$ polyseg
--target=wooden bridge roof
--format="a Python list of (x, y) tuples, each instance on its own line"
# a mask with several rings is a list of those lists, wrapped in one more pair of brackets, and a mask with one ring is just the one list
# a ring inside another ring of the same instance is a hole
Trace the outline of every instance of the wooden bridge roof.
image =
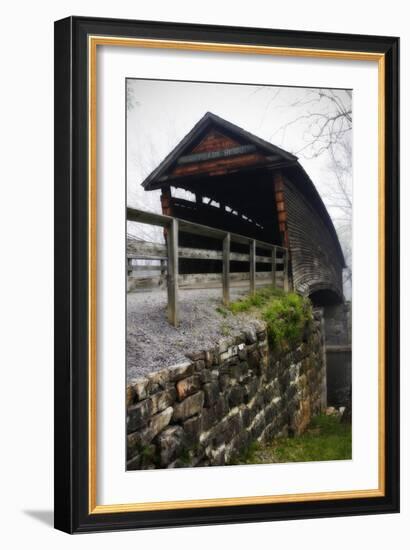
[(142, 183), (142, 186), (147, 190), (154, 190), (162, 187), (167, 179), (166, 176), (177, 162), (188, 152), (194, 148), (211, 128), (216, 129), (235, 137), (239, 138), (240, 142), (249, 144), (270, 156), (266, 157), (271, 160), (286, 162), (287, 164), (297, 162), (297, 157), (290, 153), (268, 142), (232, 123), (208, 111), (194, 126), (188, 133)]
[[(171, 185), (188, 189), (200, 180), (203, 186), (203, 178), (234, 173), (238, 174), (251, 170), (280, 170), (296, 183), (307, 199), (312, 203), (333, 236), (340, 260), (344, 267), (345, 263), (343, 253), (333, 223), (323, 202), (316, 188), (296, 156), (270, 143), (234, 124), (208, 111), (142, 183), (143, 188), (148, 191), (163, 188)], [(211, 133), (214, 142), (212, 146), (207, 146), (206, 139), (210, 139)], [(221, 139), (221, 147), (214, 147), (218, 135)], [(208, 191), (204, 194), (212, 196)]]

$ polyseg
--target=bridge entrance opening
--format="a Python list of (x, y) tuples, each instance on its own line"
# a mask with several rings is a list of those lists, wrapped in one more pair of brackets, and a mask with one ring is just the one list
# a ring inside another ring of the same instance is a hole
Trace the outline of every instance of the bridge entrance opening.
[(342, 303), (341, 297), (334, 291), (330, 289), (323, 289), (315, 291), (309, 297), (314, 307), (322, 307), (326, 308), (328, 306), (334, 306)]

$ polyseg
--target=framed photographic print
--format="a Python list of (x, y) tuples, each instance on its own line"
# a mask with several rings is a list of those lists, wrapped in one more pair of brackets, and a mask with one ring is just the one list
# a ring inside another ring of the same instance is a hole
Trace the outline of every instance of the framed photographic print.
[(55, 23), (55, 527), (68, 533), (397, 512), (399, 508), (399, 330), (398, 101), (399, 38), (72, 17)]

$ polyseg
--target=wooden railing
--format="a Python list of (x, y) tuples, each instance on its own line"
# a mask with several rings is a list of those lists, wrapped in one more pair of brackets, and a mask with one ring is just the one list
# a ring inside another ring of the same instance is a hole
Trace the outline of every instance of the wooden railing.
[[(141, 241), (131, 241), (127, 246), (127, 254), (129, 265), (129, 271), (137, 270), (164, 271), (166, 261), (168, 301), (168, 321), (176, 327), (179, 319), (178, 302), (178, 258), (222, 260), (222, 288), (223, 304), (228, 305), (230, 301), (230, 261), (249, 262), (250, 293), (255, 293), (256, 287), (256, 263), (269, 263), (271, 267), (271, 284), (277, 286), (277, 272), (283, 272), (283, 287), (285, 291), (289, 291), (288, 266), (288, 249), (233, 233), (172, 217), (130, 208), (127, 208), (127, 220), (150, 225), (163, 227), (167, 229), (167, 245), (161, 244), (148, 243)], [(222, 242), (222, 251), (216, 250), (207, 250), (199, 248), (180, 247), (178, 243), (178, 232), (183, 232), (213, 238)], [(133, 259), (158, 260), (162, 263), (156, 266), (131, 266)], [(249, 254), (240, 253), (231, 251), (231, 242), (249, 246)], [(269, 251), (269, 256), (257, 255), (257, 249)]]

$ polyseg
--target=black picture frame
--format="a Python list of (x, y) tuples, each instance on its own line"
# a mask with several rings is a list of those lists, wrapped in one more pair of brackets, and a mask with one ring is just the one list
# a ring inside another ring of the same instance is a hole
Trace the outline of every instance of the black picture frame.
[[(105, 19), (86, 17), (69, 17), (55, 23), (55, 416), (55, 527), (68, 533), (281, 520), (399, 512), (399, 39), (394, 37), (370, 36), (158, 22)], [(116, 36), (155, 39), (344, 51), (349, 52), (375, 52), (385, 55), (385, 229), (385, 364), (385, 495), (379, 497), (196, 508), (149, 511), (128, 511), (94, 514), (89, 511), (89, 333), (88, 329), (89, 297), (88, 229), (89, 217), (88, 166), (88, 59), (87, 40), (90, 35)]]

